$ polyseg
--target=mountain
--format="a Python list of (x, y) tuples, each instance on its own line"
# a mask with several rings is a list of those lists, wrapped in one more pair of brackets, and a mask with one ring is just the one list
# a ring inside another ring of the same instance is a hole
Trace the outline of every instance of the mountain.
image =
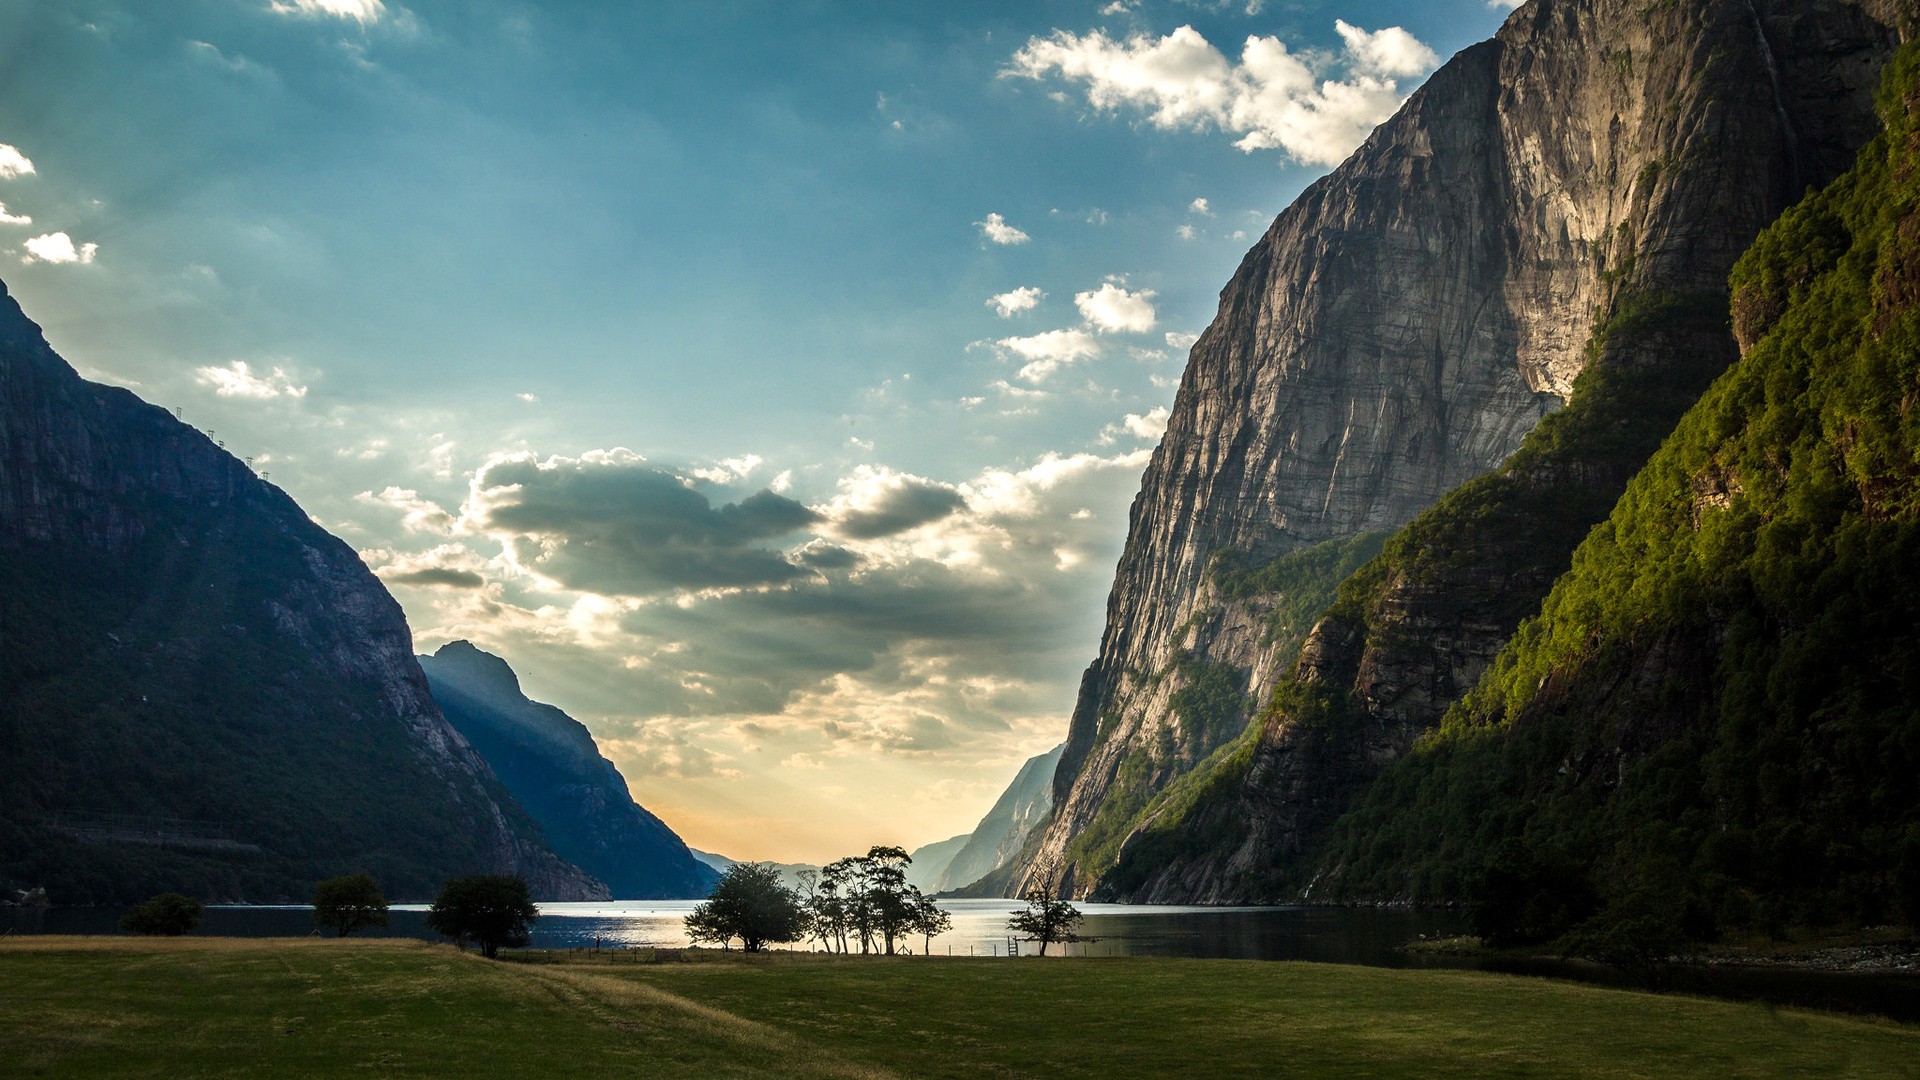
[[(1453, 58), (1349, 159), (1281, 214), (1223, 291), (1219, 314), (1194, 348), (1167, 429), (1136, 498), (1099, 655), (1083, 677), (1044, 835), (1020, 861), (1015, 884), (1055, 883), (1071, 894), (1229, 900), (1280, 888), (1267, 853), (1309, 846), (1374, 771), (1403, 753), (1475, 679), (1685, 408), (1738, 353), (1725, 321), (1727, 275), (1739, 253), (1807, 185), (1836, 176), (1874, 132), (1874, 75), (1914, 20), (1912, 3), (1829, 0), (1531, 0), (1493, 38)], [(1324, 692), (1330, 699), (1295, 710), (1329, 716), (1357, 696), (1368, 718), (1355, 726), (1293, 725), (1276, 742), (1252, 718)], [(1338, 600), (1347, 614), (1304, 642), (1316, 613)], [(1453, 507), (1399, 531), (1455, 488)], [(1289, 680), (1297, 660), (1326, 676)]]
[(222, 901), (306, 901), (316, 880), (367, 869), (395, 899), (429, 899), (447, 877), (484, 871), (520, 873), (542, 900), (596, 899), (606, 887), (546, 849), (535, 826), (433, 704), (400, 609), (351, 548), (322, 530), (294, 502), (196, 430), (126, 390), (86, 382), (60, 359), (0, 285), (0, 748), (0, 881), (46, 886), (55, 904), (113, 903), (173, 890)]
[(929, 894), (938, 893), (944, 886), (947, 871), (954, 857), (969, 841), (971, 834), (961, 834), (950, 838), (921, 846), (910, 853), (911, 862), (907, 869), (906, 878), (909, 883)]
[[(786, 887), (800, 891), (801, 880), (799, 875), (804, 872), (818, 873), (823, 867), (814, 864), (794, 863), (772, 863), (778, 873), (780, 880)], [(690, 848), (693, 856), (718, 874), (740, 861), (725, 856)]]
[[(954, 853), (930, 891), (960, 890), (975, 884), (1015, 862), (1036, 829), (1045, 820), (1051, 807), (1053, 778), (1063, 747), (1057, 747), (1024, 763), (1011, 783)], [(1009, 895), (1002, 880), (984, 891), (996, 895)]]
[(589, 730), (557, 708), (526, 699), (508, 662), (463, 641), (454, 641), (418, 661), (444, 717), (486, 761), (514, 798), (540, 826), (553, 851), (606, 883), (614, 900), (706, 897), (719, 874), (696, 858), (672, 830), (633, 800), (624, 777), (600, 752)]
[(1440, 730), (1389, 770), (1341, 825), (1323, 867), (1332, 894), (1435, 899), (1493, 880), (1518, 912), (1549, 910), (1535, 898), (1551, 894), (1562, 916), (1519, 927), (1523, 936), (1551, 936), (1592, 908), (1666, 911), (1696, 937), (1737, 929), (1920, 922), (1920, 513), (1920, 115), (1920, 48), (1906, 48), (1891, 67), (1879, 103), (1888, 127), (1842, 180), (1805, 201), (1767, 231), (1733, 271), (1733, 312), (1743, 357), (1684, 418), (1475, 687), (1450, 709)]

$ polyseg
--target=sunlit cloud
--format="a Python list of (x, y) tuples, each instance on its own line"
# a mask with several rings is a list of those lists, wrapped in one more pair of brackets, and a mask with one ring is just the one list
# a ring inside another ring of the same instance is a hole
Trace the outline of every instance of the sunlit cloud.
[(87, 264), (93, 262), (98, 252), (98, 244), (87, 243), (76, 246), (71, 237), (65, 232), (55, 232), (31, 238), (23, 243), (27, 253), (22, 256), (22, 263), (29, 264), (39, 262), (51, 264)]
[(363, 492), (356, 497), (359, 501), (398, 510), (402, 513), (401, 523), (405, 531), (446, 535), (454, 532), (458, 524), (458, 517), (436, 503), (423, 497), (415, 490), (389, 486), (378, 493)]
[(245, 361), (236, 360), (223, 367), (206, 366), (195, 369), (195, 380), (201, 384), (212, 388), (217, 396), (255, 399), (302, 398), (308, 393), (308, 386), (295, 382), (285, 369), (277, 366), (264, 373), (258, 373)]
[(1091, 333), (1082, 329), (1057, 329), (1033, 335), (1003, 338), (994, 343), (999, 350), (1026, 361), (1017, 376), (1031, 382), (1043, 381), (1061, 368), (1100, 355), (1101, 346)]
[(9, 225), (29, 225), (33, 222), (30, 216), (13, 214), (8, 211), (4, 203), (0, 203), (0, 224)]
[(1016, 314), (1033, 309), (1046, 295), (1040, 288), (1029, 286), (1022, 286), (1005, 293), (997, 294), (989, 298), (986, 303), (1000, 318), (1010, 318)]
[(1165, 332), (1164, 339), (1169, 347), (1179, 350), (1189, 349), (1199, 340), (1199, 335), (1194, 333), (1175, 331)]
[(270, 10), (279, 14), (303, 17), (331, 17), (346, 20), (351, 20), (363, 25), (379, 21), (387, 12), (384, 0), (272, 0)]
[(1151, 330), (1156, 323), (1156, 313), (1152, 300), (1156, 294), (1151, 290), (1130, 291), (1109, 280), (1097, 289), (1078, 293), (1075, 297), (1076, 307), (1094, 330), (1101, 333), (1122, 332), (1143, 333)]
[(24, 175), (30, 175), (36, 172), (34, 164), (20, 151), (12, 145), (0, 144), (0, 180), (11, 179)]
[(997, 245), (1017, 245), (1027, 243), (1030, 238), (1027, 233), (1007, 223), (1001, 214), (996, 212), (987, 214), (985, 221), (975, 222), (986, 239)]
[(1082, 36), (1065, 30), (1032, 39), (1013, 55), (1005, 75), (1040, 80), (1055, 76), (1083, 87), (1089, 104), (1100, 111), (1143, 110), (1150, 124), (1166, 130), (1219, 130), (1240, 135), (1235, 145), (1246, 152), (1275, 148), (1306, 164), (1336, 165), (1403, 101), (1396, 79), (1424, 74), (1438, 64), (1438, 54), (1398, 26), (1370, 32), (1339, 20), (1335, 22), (1344, 47), (1338, 54), (1293, 51), (1277, 37), (1248, 37), (1236, 65), (1189, 25), (1159, 38), (1140, 33), (1119, 40), (1098, 29)]
[(1215, 216), (1208, 199), (1204, 198), (1196, 198), (1189, 204), (1188, 212), (1207, 217)]

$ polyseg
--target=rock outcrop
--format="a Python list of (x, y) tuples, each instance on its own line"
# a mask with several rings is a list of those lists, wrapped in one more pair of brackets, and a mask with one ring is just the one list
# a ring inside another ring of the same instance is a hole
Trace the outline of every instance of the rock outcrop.
[(718, 873), (695, 858), (682, 840), (661, 820), (634, 801), (624, 776), (602, 755), (588, 728), (557, 708), (527, 699), (507, 661), (457, 640), (418, 658), (435, 700), (448, 721), (481, 755), (520, 805), (535, 819), (555, 852), (606, 883), (614, 899), (705, 898)]
[[(1263, 632), (1257, 603), (1222, 595), (1215, 560), (1259, 565), (1322, 542), (1407, 523), (1447, 491), (1501, 464), (1607, 348), (1597, 332), (1642, 304), (1693, 305), (1725, 293), (1726, 274), (1741, 251), (1806, 186), (1838, 174), (1876, 127), (1870, 101), (1876, 72), (1913, 20), (1910, 3), (1831, 0), (1531, 0), (1492, 39), (1453, 58), (1349, 159), (1281, 214), (1223, 292), (1219, 314), (1194, 348), (1164, 439), (1145, 475), (1111, 597), (1100, 655), (1085, 674), (1055, 786), (1055, 814), (1021, 876), (1091, 895), (1158, 794), (1212, 754), (1252, 759), (1231, 725), (1196, 743), (1175, 700), (1199, 673), (1231, 672), (1247, 697), (1240, 724), (1286, 680), (1297, 654)], [(1490, 575), (1439, 585), (1410, 579), (1392, 605), (1414, 616), (1397, 627), (1431, 654), (1364, 658), (1370, 634), (1329, 623), (1312, 646), (1315, 663), (1344, 688), (1365, 680), (1394, 723), (1361, 756), (1391, 758), (1460, 693), (1563, 566), (1522, 565), (1506, 586), (1495, 558)], [(1658, 329), (1722, 364), (1734, 354), (1731, 334), (1694, 325)], [(1618, 370), (1661, 378), (1663, 347), (1620, 341)], [(1155, 883), (1156, 895), (1224, 899), (1199, 875)], [(1578, 457), (1553, 463), (1551, 488), (1584, 481)], [(1590, 479), (1617, 492), (1637, 463)], [(1458, 604), (1460, 585), (1495, 593), (1482, 604)]]
[(86, 382), (65, 364), (0, 286), (0, 749), (0, 877), (48, 886), (56, 903), (112, 902), (174, 889), (221, 900), (305, 901), (316, 878), (370, 869), (394, 898), (429, 898), (447, 876), (487, 871), (521, 873), (542, 900), (606, 897), (602, 883), (553, 855), (484, 763), (446, 722), (427, 691), (401, 610), (352, 549), (320, 528), (296, 504), (198, 431), (126, 390)]

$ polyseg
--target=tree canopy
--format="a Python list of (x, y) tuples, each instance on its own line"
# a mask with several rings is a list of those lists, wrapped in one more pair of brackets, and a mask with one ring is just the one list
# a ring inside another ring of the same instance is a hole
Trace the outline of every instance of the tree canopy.
[(1025, 897), (1028, 907), (1011, 912), (1008, 924), (1009, 929), (1041, 943), (1041, 956), (1045, 955), (1049, 944), (1055, 942), (1072, 942), (1080, 939), (1072, 932), (1084, 915), (1071, 903), (1057, 898), (1047, 888), (1034, 888)]
[(131, 933), (152, 936), (181, 936), (198, 927), (203, 914), (203, 905), (198, 901), (177, 893), (168, 892), (158, 895), (138, 906), (120, 920), (121, 928)]
[(330, 879), (316, 884), (314, 895), (314, 921), (319, 926), (335, 930), (339, 937), (345, 937), (357, 930), (376, 925), (383, 926), (388, 924), (388, 902), (374, 878), (367, 872)]
[(796, 893), (781, 883), (778, 869), (772, 863), (735, 863), (722, 874), (706, 901), (696, 907), (685, 921), (688, 934), (694, 942), (714, 942), (727, 948), (733, 938), (739, 938), (746, 952), (759, 952), (769, 944), (798, 941), (806, 934), (807, 916)]
[(540, 917), (537, 907), (532, 903), (525, 880), (515, 875), (473, 875), (448, 881), (427, 914), (426, 925), (438, 933), (459, 942), (474, 940), (486, 957), (494, 958), (501, 946), (524, 947), (530, 939), (530, 927)]

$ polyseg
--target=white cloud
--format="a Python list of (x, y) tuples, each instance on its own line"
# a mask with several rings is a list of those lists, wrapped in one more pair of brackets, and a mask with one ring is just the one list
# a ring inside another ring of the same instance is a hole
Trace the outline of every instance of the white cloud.
[(453, 533), (458, 522), (457, 517), (436, 503), (423, 497), (415, 490), (389, 486), (377, 493), (363, 492), (356, 497), (357, 501), (399, 510), (402, 514), (402, 525), (409, 532), (421, 532), (445, 535)]
[(85, 264), (93, 262), (99, 245), (92, 243), (76, 246), (68, 234), (64, 232), (55, 232), (32, 238), (24, 242), (26, 253), (22, 258), (23, 263), (30, 264), (37, 261), (52, 264)]
[(8, 212), (4, 203), (0, 203), (0, 224), (11, 225), (29, 225), (33, 222), (30, 216), (13, 214)]
[(689, 469), (688, 474), (699, 479), (718, 485), (732, 483), (744, 480), (760, 467), (764, 460), (758, 455), (750, 453), (722, 460), (710, 467)]
[(1003, 338), (994, 343), (999, 348), (1028, 362), (1018, 371), (1018, 377), (1033, 382), (1042, 381), (1060, 368), (1098, 355), (1102, 348), (1091, 332), (1081, 329), (1057, 329), (1030, 336)]
[(1026, 243), (1030, 238), (1027, 233), (1007, 223), (1000, 213), (989, 213), (984, 221), (973, 223), (979, 227), (987, 240), (998, 245), (1016, 245)]
[(1336, 30), (1342, 38), (1355, 70), (1363, 74), (1392, 78), (1419, 76), (1437, 66), (1440, 61), (1437, 53), (1401, 27), (1391, 27), (1371, 32), (1336, 19)]
[(383, 0), (271, 0), (270, 9), (279, 14), (306, 17), (332, 17), (352, 20), (364, 25), (378, 21), (387, 13)]
[(0, 179), (11, 179), (24, 175), (34, 174), (36, 170), (32, 162), (12, 145), (0, 144)]
[(1130, 291), (1109, 280), (1096, 290), (1077, 293), (1074, 302), (1082, 315), (1098, 333), (1123, 332), (1143, 333), (1151, 330), (1156, 323), (1156, 311), (1151, 301), (1156, 294), (1151, 290)]
[(1222, 130), (1242, 136), (1234, 144), (1242, 150), (1279, 149), (1305, 164), (1336, 165), (1402, 102), (1396, 78), (1423, 74), (1439, 62), (1436, 53), (1399, 27), (1371, 32), (1336, 21), (1344, 46), (1340, 53), (1293, 52), (1276, 37), (1247, 37), (1236, 65), (1188, 25), (1161, 38), (1139, 33), (1121, 40), (1097, 30), (1083, 36), (1060, 30), (1046, 38), (1033, 37), (1013, 57), (1004, 74), (1039, 80), (1053, 75), (1084, 86), (1088, 102), (1097, 110), (1141, 109), (1155, 127), (1172, 130)]
[(1123, 421), (1123, 427), (1128, 433), (1140, 438), (1157, 439), (1165, 434), (1170, 413), (1168, 408), (1162, 406), (1151, 409), (1146, 415), (1130, 414), (1126, 415)]
[(527, 403), (536, 403), (540, 400), (537, 395), (529, 392), (521, 392), (514, 395), (521, 401)]
[(1169, 331), (1164, 336), (1164, 340), (1169, 347), (1182, 350), (1188, 349), (1199, 340), (1199, 334), (1175, 331)]
[(306, 395), (309, 387), (295, 383), (285, 369), (276, 366), (267, 374), (256, 374), (247, 362), (236, 360), (223, 367), (206, 366), (195, 369), (195, 381), (213, 388), (217, 396), (268, 399), (283, 397), (300, 398)]
[(1002, 318), (1009, 318), (1018, 313), (1033, 309), (1046, 294), (1037, 287), (1023, 286), (1002, 294), (997, 294), (989, 298), (986, 303)]
[(1525, 0), (1487, 0), (1487, 7), (1491, 9), (1513, 9), (1519, 7)]
[(1183, 240), (1190, 241), (1196, 238), (1197, 232), (1191, 224), (1182, 224), (1176, 228), (1175, 234)]
[(1187, 208), (1190, 213), (1208, 217), (1215, 216), (1208, 199), (1201, 197), (1193, 200)]

